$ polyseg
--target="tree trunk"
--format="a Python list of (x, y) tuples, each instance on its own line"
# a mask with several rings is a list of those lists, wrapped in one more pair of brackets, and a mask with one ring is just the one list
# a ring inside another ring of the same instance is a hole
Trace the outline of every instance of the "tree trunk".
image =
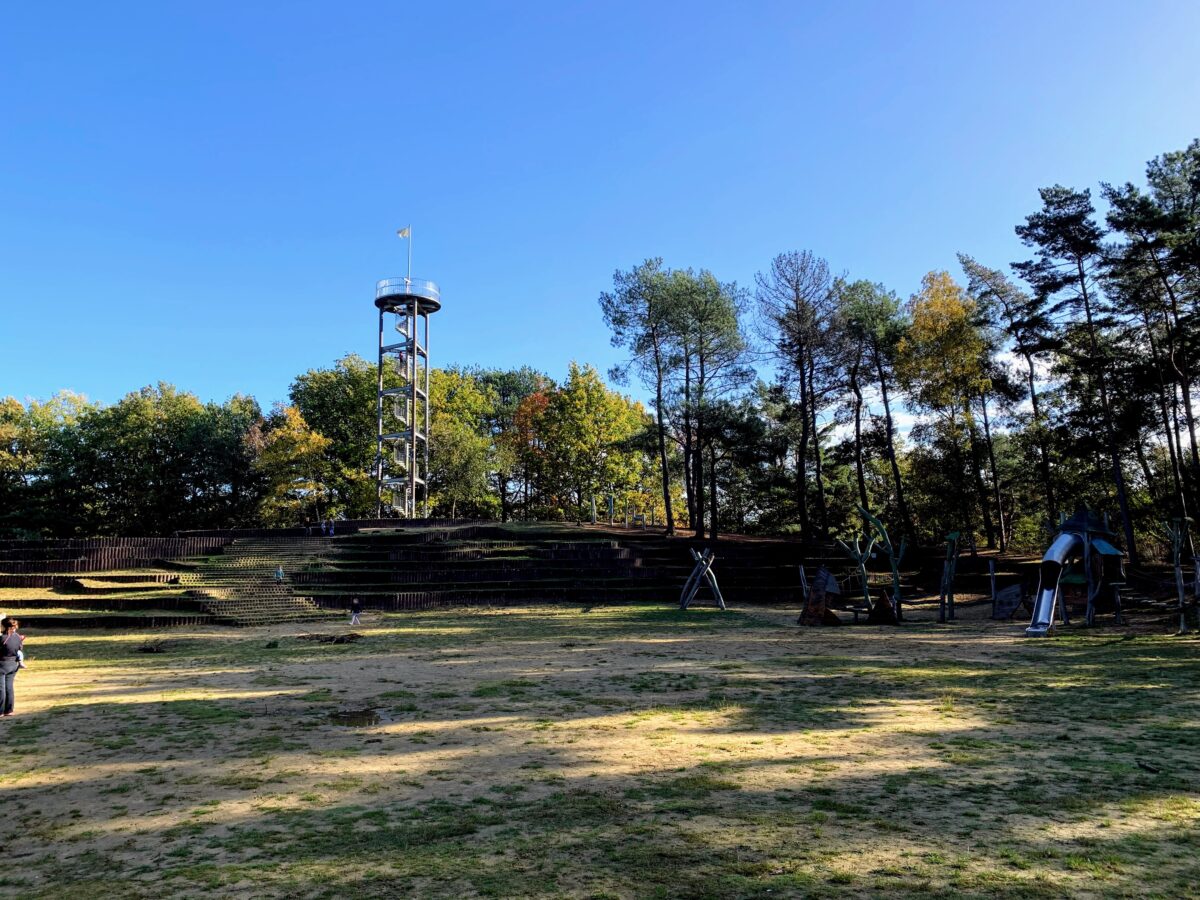
[(666, 445), (666, 432), (663, 415), (663, 377), (660, 351), (656, 340), (655, 345), (655, 371), (656, 375), (655, 386), (656, 393), (655, 403), (663, 497), (666, 522), (666, 532), (668, 536), (675, 534), (675, 526), (670, 489), (670, 479)]
[(1173, 428), (1166, 393), (1166, 384), (1162, 376), (1162, 363), (1148, 315), (1143, 315), (1143, 320), (1146, 330), (1155, 370), (1158, 376), (1158, 391), (1159, 409), (1167, 445), (1177, 512), (1180, 517), (1186, 518), (1188, 506), (1181, 469), (1182, 465), (1182, 448), (1179, 444), (1178, 430)]
[[(855, 470), (860, 506), (864, 509), (870, 509), (866, 488), (863, 462), (861, 428), (861, 419), (863, 403), (863, 398), (861, 387), (858, 382), (858, 375), (860, 363), (861, 346), (850, 372), (850, 386), (855, 398), (854, 403), (854, 444)], [(867, 527), (865, 519), (863, 524), (864, 534)]]
[[(1127, 549), (1129, 561), (1134, 566), (1140, 564), (1133, 530), (1126, 485), (1115, 434), (1105, 372), (1102, 367), (1097, 373), (1101, 407), (1112, 471)], [(1091, 352), (1094, 361), (1098, 358), (1098, 345), (1087, 286), (1087, 278), (1082, 261), (1077, 261), (1077, 269)]]
[(718, 538), (718, 502), (715, 443), (710, 440), (709, 445), (709, 501), (711, 510), (709, 532), (709, 539), (715, 542)]
[[(975, 536), (975, 525), (969, 500), (968, 491), (960, 489), (957, 493), (960, 524), (959, 529), (963, 536), (969, 539), (972, 557), (977, 555)], [(956, 480), (965, 485), (964, 479), (969, 476), (964, 473), (965, 460), (963, 454), (963, 448), (959, 438), (957, 425), (952, 406), (950, 414), (950, 432), (951, 438), (950, 445), (952, 449), (951, 464)], [(974, 442), (970, 441), (973, 449)]]
[(1168, 358), (1173, 369), (1177, 375), (1183, 399), (1183, 406), (1189, 435), (1193, 478), (1193, 482), (1200, 478), (1200, 452), (1197, 445), (1197, 432), (1194, 409), (1191, 400), (1190, 372), (1179, 364), (1179, 356), (1176, 351), (1175, 336), (1181, 330), (1177, 296), (1156, 252), (1150, 250), (1149, 254), (1168, 297), (1170, 310), (1170, 321), (1167, 328), (1168, 348)]
[(971, 458), (971, 464), (982, 517), (987, 548), (996, 549), (997, 544), (993, 519), (991, 514), (989, 494), (984, 483), (982, 471), (983, 466), (981, 458), (977, 429), (972, 415), (969, 408), (969, 400), (964, 403), (965, 409), (965, 422), (968, 435)]
[(705, 362), (702, 353), (698, 358), (695, 417), (696, 422), (694, 472), (696, 492), (696, 511), (695, 536), (702, 539), (705, 535), (705, 491), (703, 465), (703, 451), (706, 434), (704, 415)]
[(1134, 447), (1135, 453), (1147, 485), (1147, 490), (1150, 495), (1152, 504), (1157, 506), (1159, 502), (1158, 492), (1155, 488), (1155, 483), (1150, 465), (1145, 453), (1142, 441), (1135, 441)]
[(689, 525), (694, 526), (695, 518), (695, 494), (693, 480), (692, 449), (692, 443), (690, 435), (686, 429), (691, 427), (685, 425), (685, 436), (683, 441), (682, 452), (684, 475), (685, 500), (687, 505)]
[(693, 432), (691, 386), (691, 360), (686, 360), (684, 366), (683, 429), (682, 449), (684, 472), (684, 482), (688, 512), (689, 525), (694, 529), (697, 518), (696, 509), (696, 496), (693, 475)]
[(507, 479), (504, 474), (497, 472), (497, 485), (500, 502), (501, 512), (501, 522), (507, 522), (510, 516), (509, 503), (509, 494), (507, 488)]
[(801, 427), (796, 459), (796, 498), (802, 536), (807, 539), (811, 536), (811, 525), (809, 517), (807, 499), (807, 457), (810, 434), (810, 428), (807, 380), (802, 358), (797, 363), (800, 382), (799, 414)]
[(878, 348), (874, 348), (873, 354), (885, 412), (886, 442), (887, 451), (897, 494), (897, 503), (905, 531), (912, 541), (916, 536), (911, 515), (904, 497), (903, 487), (894, 445), (894, 429), (887, 386), (887, 380)]
[(1053, 534), (1057, 527), (1057, 509), (1051, 476), (1048, 450), (1046, 446), (1046, 436), (1042, 424), (1035, 378), (1035, 363), (1031, 353), (1023, 353), (1028, 369), (1028, 377), (1034, 425), (1037, 430), (1037, 442), (1039, 454), (1039, 466), (1046, 503), (1048, 534)]
[(986, 448), (991, 471), (994, 500), (998, 519), (999, 533), (999, 549), (1003, 552), (1007, 550), (1008, 538), (1000, 488), (999, 476), (995, 458), (994, 443), (990, 429), (990, 420), (986, 394), (981, 394), (983, 422)]
[(1195, 479), (1189, 477), (1184, 468), (1184, 450), (1180, 436), (1182, 429), (1179, 419), (1179, 400), (1175, 385), (1173, 383), (1170, 387), (1170, 410), (1171, 420), (1176, 441), (1176, 449), (1178, 457), (1184, 496), (1188, 498), (1188, 507), (1195, 510), (1197, 503)]
[(809, 382), (808, 396), (811, 414), (814, 456), (814, 472), (817, 489), (817, 497), (820, 520), (820, 532), (823, 540), (829, 541), (828, 518), (828, 512), (823, 477), (819, 427), (817, 417), (815, 384), (815, 365), (810, 357), (808, 374)]

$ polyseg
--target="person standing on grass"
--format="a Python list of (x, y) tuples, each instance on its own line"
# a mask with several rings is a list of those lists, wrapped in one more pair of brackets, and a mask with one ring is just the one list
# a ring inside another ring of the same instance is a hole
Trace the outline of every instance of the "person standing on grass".
[(14, 682), (18, 670), (23, 667), (23, 649), (24, 637), (17, 633), (18, 620), (6, 617), (0, 623), (0, 716), (9, 716), (13, 714), (15, 705)]
[(360, 616), (362, 609), (362, 604), (358, 597), (353, 597), (350, 606), (351, 618), (350, 625), (355, 626), (360, 625)]

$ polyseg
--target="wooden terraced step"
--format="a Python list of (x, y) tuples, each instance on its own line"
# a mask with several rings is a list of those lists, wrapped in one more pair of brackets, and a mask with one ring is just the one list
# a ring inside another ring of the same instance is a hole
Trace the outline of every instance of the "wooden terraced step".
[[(199, 601), (217, 623), (244, 626), (320, 620), (335, 615), (320, 607), (309, 597), (296, 595), (287, 572), (314, 565), (329, 546), (330, 538), (286, 537), (282, 538), (248, 538), (233, 540), (219, 555), (201, 559), (179, 577), (179, 583), (188, 588), (188, 595)], [(278, 566), (285, 571), (284, 583), (276, 583), (274, 575)]]

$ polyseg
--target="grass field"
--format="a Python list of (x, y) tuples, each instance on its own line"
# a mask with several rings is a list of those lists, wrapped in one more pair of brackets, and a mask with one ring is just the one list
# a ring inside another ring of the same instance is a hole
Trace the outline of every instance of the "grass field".
[[(43, 633), (30, 637), (31, 668), (18, 675), (18, 715), (0, 722), (0, 795), (6, 822), (4, 890), (21, 897), (438, 897), (1125, 896), (1194, 897), (1200, 869), (1200, 641), (1082, 629), (1043, 641), (1020, 638), (1020, 627), (987, 623), (799, 630), (787, 611), (541, 608), (367, 616), (358, 643), (326, 644), (297, 638), (303, 627), (151, 633)], [(345, 633), (344, 625), (320, 625), (320, 634)]]

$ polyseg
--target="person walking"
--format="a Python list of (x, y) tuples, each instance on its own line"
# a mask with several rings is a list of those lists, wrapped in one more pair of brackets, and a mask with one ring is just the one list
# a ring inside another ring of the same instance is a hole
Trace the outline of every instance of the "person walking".
[(350, 625), (355, 626), (360, 625), (360, 616), (362, 609), (362, 603), (358, 597), (353, 597), (350, 606), (351, 618)]
[(17, 633), (18, 621), (6, 616), (0, 623), (0, 716), (9, 716), (13, 714), (15, 705), (14, 682), (18, 670), (23, 667), (23, 651), (24, 637)]

